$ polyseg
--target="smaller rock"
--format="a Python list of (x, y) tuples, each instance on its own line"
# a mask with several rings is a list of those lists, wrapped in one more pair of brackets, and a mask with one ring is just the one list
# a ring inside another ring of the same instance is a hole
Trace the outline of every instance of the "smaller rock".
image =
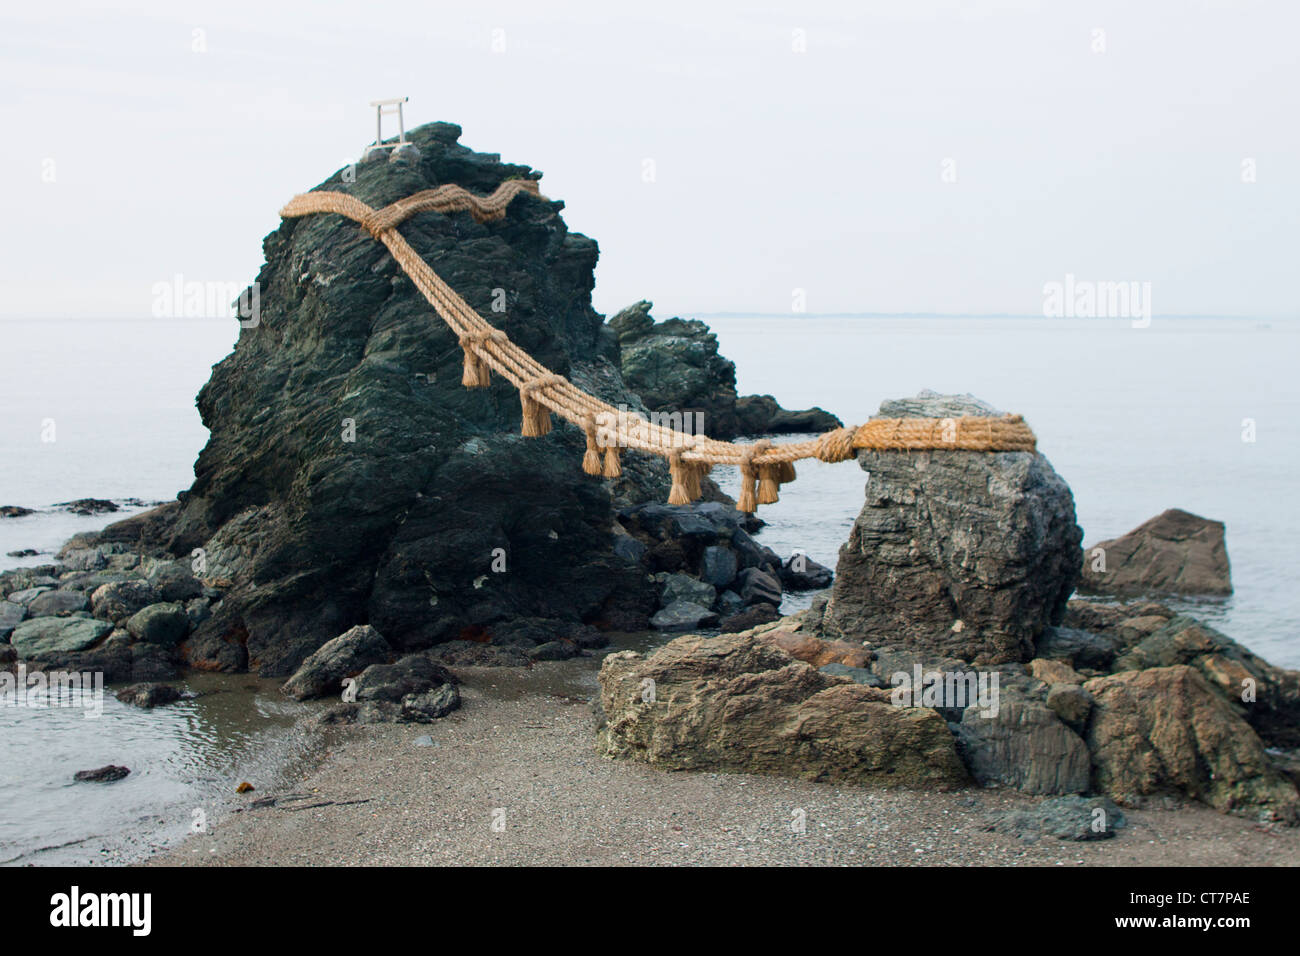
[(183, 606), (174, 602), (165, 602), (147, 606), (134, 614), (126, 621), (126, 628), (131, 635), (141, 642), (165, 646), (174, 646), (184, 639), (189, 630), (189, 618)]
[(1027, 668), (1031, 676), (1048, 684), (1082, 684), (1086, 678), (1073, 669), (1066, 661), (1047, 658), (1036, 658), (1028, 663)]
[(736, 554), (728, 547), (713, 545), (704, 548), (700, 562), (700, 579), (716, 588), (725, 588), (733, 582), (738, 570), (738, 560)]
[(718, 623), (718, 615), (707, 608), (684, 600), (679, 600), (663, 608), (651, 617), (651, 626), (658, 630), (681, 631), (713, 627)]
[(782, 598), (782, 590), (780, 582), (777, 578), (763, 570), (751, 567), (743, 570), (737, 575), (737, 590), (746, 605), (750, 605), (764, 602), (780, 606)]
[(85, 592), (62, 590), (45, 591), (32, 600), (28, 606), (28, 617), (55, 616), (67, 616), (75, 612), (88, 610), (89, 600)]
[(4, 642), (9, 636), (17, 625), (23, 620), (26, 614), (26, 608), (20, 604), (4, 600), (0, 604), (0, 643)]
[[(1231, 594), (1230, 566), (1225, 543), (1225, 525), (1178, 509), (1170, 509), (1123, 536), (1085, 548), (1080, 589), (1109, 594), (1191, 594), (1222, 595)], [(1092, 559), (1099, 551), (1104, 554), (1104, 563)]]
[(1073, 683), (1060, 683), (1051, 685), (1046, 698), (1046, 705), (1069, 726), (1081, 735), (1084, 731), (1092, 708), (1092, 697), (1083, 687)]
[(12, 632), (10, 641), (21, 658), (28, 659), (47, 654), (59, 654), (84, 650), (94, 645), (113, 629), (107, 622), (84, 618), (70, 617), (66, 618), (46, 617), (27, 620), (17, 625)]
[(661, 607), (667, 607), (679, 601), (687, 602), (708, 608), (712, 606), (716, 598), (716, 591), (713, 585), (685, 574), (677, 573), (667, 575), (664, 580), (664, 586), (661, 598)]
[(1117, 654), (1117, 641), (1109, 636), (1070, 628), (1048, 626), (1041, 634), (1036, 645), (1037, 657), (1066, 661), (1076, 668), (1103, 671), (1109, 670)]
[(5, 506), (0, 506), (0, 517), (7, 518), (23, 517), (35, 513), (33, 509), (24, 508), (20, 506), (7, 505)]
[(106, 783), (121, 780), (130, 774), (130, 769), (124, 766), (112, 765), (107, 765), (96, 769), (79, 771), (74, 774), (74, 780), (81, 782), (101, 782)]
[(385, 662), (393, 656), (392, 648), (377, 630), (369, 625), (358, 625), (327, 642), (310, 655), (282, 687), (282, 692), (298, 700), (304, 700), (337, 692), (344, 678), (357, 675), (371, 665)]
[[(723, 618), (719, 626), (720, 630), (724, 633), (734, 633), (748, 630), (757, 626), (775, 621), (780, 619), (780, 612), (774, 604), (766, 603), (759, 603)], [(737, 596), (737, 603), (743, 606), (743, 600)], [(729, 595), (735, 592), (724, 592)]]
[(146, 581), (129, 579), (108, 582), (96, 587), (91, 595), (92, 612), (95, 617), (115, 623), (126, 619), (148, 606), (159, 602), (161, 596), (155, 588)]
[(1106, 797), (1069, 795), (1045, 800), (1032, 809), (996, 812), (989, 815), (989, 823), (984, 829), (1014, 836), (1029, 844), (1045, 836), (1070, 841), (1093, 841), (1113, 838), (1118, 830), (1126, 825), (1126, 818), (1118, 806)]
[(51, 586), (34, 586), (11, 592), (6, 599), (12, 603), (18, 604), (24, 607), (28, 607), (33, 601), (41, 595), (51, 590)]
[(804, 591), (825, 589), (832, 585), (834, 576), (831, 569), (814, 561), (803, 554), (794, 554), (782, 564), (780, 571), (780, 581), (784, 588), (791, 591)]
[(159, 683), (144, 682), (131, 685), (118, 691), (115, 697), (120, 701), (131, 706), (148, 709), (172, 703), (185, 698), (184, 692), (171, 685)]
[(236, 787), (235, 792), (241, 794), (255, 791), (255, 787), (250, 783), (245, 781), (242, 782)]
[(120, 510), (118, 505), (112, 501), (104, 499), (85, 498), (56, 504), (55, 507), (60, 507), (74, 514), (85, 516), (116, 512)]
[(580, 653), (576, 645), (566, 641), (549, 641), (531, 649), (527, 653), (529, 658), (534, 661), (553, 661), (566, 660), (576, 656)]

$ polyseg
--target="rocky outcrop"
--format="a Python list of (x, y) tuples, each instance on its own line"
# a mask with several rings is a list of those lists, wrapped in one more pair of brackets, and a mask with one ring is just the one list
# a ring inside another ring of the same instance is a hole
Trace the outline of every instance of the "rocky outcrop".
[(639, 394), (650, 412), (666, 417), (661, 423), (684, 431), (703, 432), (716, 439), (730, 439), (738, 436), (783, 433), (824, 432), (841, 426), (839, 419), (820, 408), (796, 411), (784, 410), (771, 395), (737, 396), (735, 364), (719, 354), (716, 336), (703, 321), (672, 318), (656, 323), (650, 315), (652, 304), (641, 300), (610, 318), (609, 325), (617, 333), (622, 373), (628, 386)]
[(676, 639), (648, 657), (629, 651), (609, 655), (602, 664), (600, 704), (604, 717), (597, 747), (608, 757), (637, 759), (665, 769), (721, 770), (789, 775), (811, 780), (843, 781), (874, 786), (953, 787), (966, 779), (943, 719), (931, 709), (892, 706), (888, 693), (824, 673), (750, 634), (709, 637), (688, 636)]
[[(400, 653), (454, 640), (479, 640), (496, 625), (521, 616), (644, 628), (655, 601), (642, 572), (615, 553), (614, 509), (668, 493), (663, 462), (628, 454), (621, 482), (594, 481), (580, 469), (585, 439), (580, 429), (561, 424), (542, 439), (521, 438), (519, 395), (499, 376), (488, 390), (461, 387), (462, 355), (456, 339), (384, 250), (352, 220), (324, 214), (284, 221), (264, 242), (259, 323), (241, 330), (236, 350), (215, 367), (197, 402), (211, 436), (195, 467), (195, 481), (176, 507), (129, 519), (95, 540), (150, 545), (179, 558), (201, 548), (202, 577), (230, 585), (181, 649), (191, 666), (286, 676), (326, 641), (361, 622), (373, 624)], [(524, 194), (512, 202), (503, 221), (480, 224), (467, 213), (419, 213), (400, 227), (407, 241), (464, 299), (547, 367), (613, 404), (644, 412), (639, 398), (622, 384), (617, 337), (590, 305), (597, 243), (569, 231), (559, 214), (564, 204)], [(454, 124), (430, 124), (408, 134), (418, 149), (390, 162), (384, 156), (357, 166), (354, 183), (335, 173), (320, 188), (346, 192), (376, 207), (448, 182), (486, 195), (509, 178), (541, 175), (460, 145)]]
[[(844, 638), (896, 644), (937, 657), (951, 656), (978, 664), (1026, 661), (1034, 656), (1034, 641), (1047, 626), (1059, 623), (1079, 575), (1081, 537), (1070, 489), (1041, 454), (1022, 452), (921, 451), (908, 453), (861, 451), (857, 458), (869, 475), (865, 504), (841, 552), (824, 625)], [(1002, 414), (970, 396), (944, 396), (925, 392), (913, 399), (881, 404), (880, 417), (949, 417)]]
[(1226, 595), (1232, 592), (1229, 561), (1226, 549), (1224, 524), (1177, 509), (1169, 509), (1119, 538), (1086, 547), (1080, 589), (1096, 593), (1157, 596), (1169, 594)]
[(1258, 812), (1271, 819), (1295, 822), (1300, 801), (1295, 786), (1274, 768), (1258, 738), (1192, 667), (1180, 665), (1125, 672), (1088, 681), (1084, 686), (1096, 701), (1087, 733), (1097, 788), (1124, 805), (1140, 806), (1167, 796), (1197, 798), (1219, 809)]

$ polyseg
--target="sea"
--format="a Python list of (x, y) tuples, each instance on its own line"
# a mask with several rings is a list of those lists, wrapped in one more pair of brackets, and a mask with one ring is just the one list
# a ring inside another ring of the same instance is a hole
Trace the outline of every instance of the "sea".
[[(1086, 544), (1117, 536), (1172, 506), (1225, 522), (1235, 592), (1224, 600), (1174, 601), (1278, 665), (1300, 668), (1300, 594), (1293, 571), (1300, 553), (1300, 504), (1295, 477), (1300, 461), (1300, 319), (1153, 318), (1147, 328), (1126, 320), (974, 317), (856, 317), (704, 315), (737, 370), (740, 392), (772, 394), (787, 408), (821, 406), (851, 425), (867, 420), (884, 400), (928, 390), (970, 394), (1025, 417), (1038, 436), (1040, 449), (1072, 488)], [(0, 504), (35, 509), (28, 517), (0, 518), (0, 569), (44, 563), (72, 533), (94, 529), (189, 487), (195, 458), (208, 437), (193, 402), (211, 367), (230, 351), (237, 329), (232, 322), (196, 319), (84, 320), (0, 320)], [(269, 780), (307, 752), (288, 732), (300, 712), (256, 678), (195, 678), (202, 697), (147, 713), (107, 700), (102, 717), (88, 720), (77, 707), (0, 709), (0, 864), (117, 862), (196, 826), (214, 801), (254, 768)], [(855, 463), (804, 462), (776, 505), (762, 507), (762, 541), (784, 556), (798, 550), (831, 567), (861, 505), (867, 476)], [(132, 765), (131, 777), (107, 786), (72, 783), (72, 772), (109, 763)], [(77, 516), (56, 505), (85, 497), (141, 502), (111, 515)], [(734, 492), (738, 476), (719, 468), (719, 483)]]

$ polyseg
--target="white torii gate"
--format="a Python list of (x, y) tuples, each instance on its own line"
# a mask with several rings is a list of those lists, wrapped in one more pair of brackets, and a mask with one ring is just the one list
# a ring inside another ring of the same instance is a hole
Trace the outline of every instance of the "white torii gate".
[[(397, 151), (412, 145), (405, 140), (404, 120), (402, 107), (405, 102), (409, 101), (409, 97), (396, 98), (373, 101), (369, 104), (376, 109), (376, 138), (375, 142), (366, 147), (363, 153), (362, 160), (368, 159), (371, 152), (390, 148)], [(397, 115), (399, 134), (398, 142), (394, 144), (383, 144), (383, 119), (384, 115)]]

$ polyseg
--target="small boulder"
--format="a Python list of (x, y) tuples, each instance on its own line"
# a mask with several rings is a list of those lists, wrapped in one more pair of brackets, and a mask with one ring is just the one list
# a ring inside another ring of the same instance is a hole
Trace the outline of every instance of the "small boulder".
[(357, 625), (327, 642), (310, 655), (282, 687), (282, 692), (298, 700), (303, 700), (337, 693), (344, 678), (357, 675), (371, 665), (387, 662), (393, 655), (392, 648), (377, 630), (369, 625)]
[(1119, 807), (1106, 797), (1070, 795), (1046, 799), (1031, 809), (996, 812), (989, 815), (989, 822), (985, 829), (1013, 836), (1027, 843), (1034, 843), (1044, 837), (1070, 841), (1093, 841), (1113, 838), (1118, 830), (1126, 826), (1127, 821)]
[(85, 592), (68, 590), (55, 590), (44, 592), (31, 601), (27, 609), (28, 617), (54, 616), (67, 616), (75, 612), (89, 610), (89, 600)]
[(1169, 509), (1122, 536), (1085, 548), (1081, 589), (1098, 593), (1160, 595), (1171, 594), (1224, 595), (1232, 593), (1229, 561), (1226, 549), (1224, 523), (1204, 518), (1179, 509)]
[(0, 599), (0, 643), (6, 641), (14, 629), (26, 616), (26, 608), (20, 604)]
[(667, 607), (679, 601), (684, 601), (707, 608), (712, 606), (716, 598), (716, 591), (713, 585), (681, 573), (666, 575), (660, 601), (662, 607)]
[(736, 589), (746, 605), (767, 603), (779, 606), (782, 600), (782, 589), (780, 581), (772, 574), (758, 568), (743, 569), (738, 575)]
[(180, 643), (189, 632), (189, 617), (181, 604), (173, 602), (163, 602), (147, 606), (134, 614), (126, 621), (126, 630), (137, 640), (145, 643), (171, 647)]
[(719, 589), (725, 588), (734, 581), (738, 570), (737, 554), (728, 547), (712, 545), (704, 549), (700, 562), (700, 580)]
[(118, 691), (115, 696), (122, 703), (145, 709), (150, 709), (175, 702), (185, 698), (186, 694), (180, 689), (168, 684), (149, 682), (143, 682), (128, 686)]
[(125, 620), (149, 605), (158, 603), (162, 597), (148, 581), (128, 579), (108, 582), (101, 585), (94, 590), (91, 596), (91, 604), (94, 617), (116, 623)]
[(130, 769), (124, 766), (112, 765), (107, 765), (96, 769), (79, 771), (74, 774), (74, 780), (81, 782), (114, 782), (125, 778), (131, 773)]
[(679, 631), (713, 627), (718, 623), (718, 615), (706, 607), (684, 600), (678, 600), (656, 612), (651, 618), (651, 626), (658, 630)]
[(29, 659), (37, 656), (81, 651), (94, 645), (112, 630), (112, 626), (106, 622), (82, 617), (46, 617), (27, 620), (17, 625), (11, 635), (10, 640), (20, 658)]
[[(768, 603), (758, 603), (722, 618), (718, 628), (724, 633), (732, 633), (745, 631), (763, 624), (770, 623), (780, 619), (780, 613), (776, 605)], [(742, 607), (743, 603), (737, 596), (737, 604)], [(731, 595), (735, 592), (724, 592)]]
[(803, 554), (794, 554), (781, 566), (780, 581), (785, 589), (791, 591), (803, 591), (818, 590), (831, 587), (834, 577), (831, 569), (814, 561)]

